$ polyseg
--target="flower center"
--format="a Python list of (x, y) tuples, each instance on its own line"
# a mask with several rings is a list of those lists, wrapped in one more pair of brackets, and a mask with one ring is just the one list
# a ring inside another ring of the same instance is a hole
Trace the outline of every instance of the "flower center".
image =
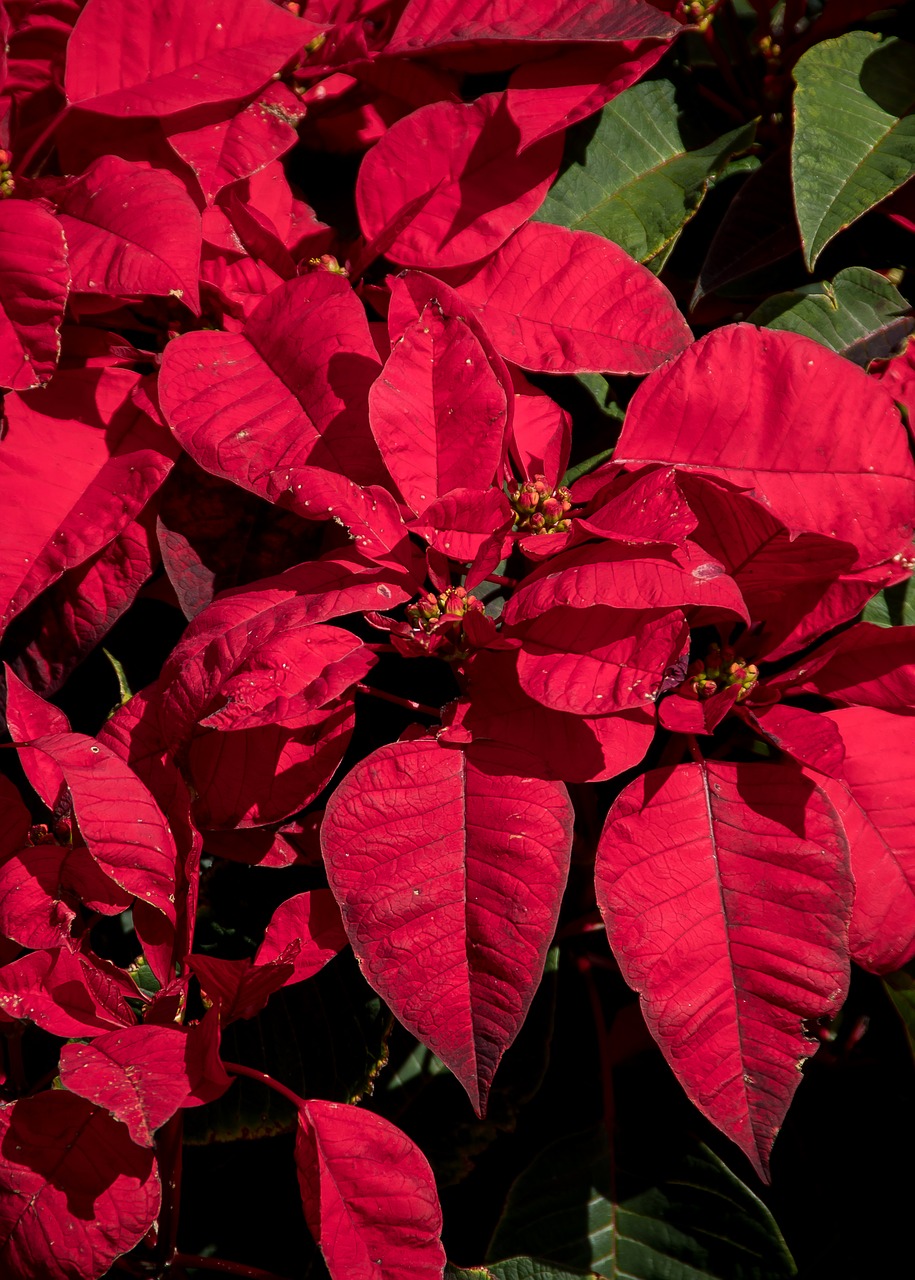
[(676, 692), (685, 696), (704, 700), (725, 689), (739, 684), (738, 702), (745, 700), (758, 681), (759, 671), (756, 665), (737, 658), (731, 648), (712, 643), (704, 660), (698, 659), (689, 666), (686, 679)]
[(508, 497), (516, 515), (514, 527), (515, 532), (546, 534), (567, 531), (570, 526), (568, 514), (572, 507), (570, 490), (563, 486), (553, 489), (548, 485), (544, 476), (537, 474), (532, 481), (525, 482)]

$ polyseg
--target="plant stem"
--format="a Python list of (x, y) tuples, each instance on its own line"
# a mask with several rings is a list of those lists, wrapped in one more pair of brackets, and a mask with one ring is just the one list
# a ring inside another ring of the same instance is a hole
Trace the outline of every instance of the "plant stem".
[(224, 1061), (223, 1065), (227, 1071), (233, 1074), (247, 1077), (265, 1085), (284, 1097), (294, 1105), (298, 1111), (304, 1104), (304, 1099), (266, 1073), (240, 1064)]
[(705, 760), (695, 736), (691, 734), (686, 736), (686, 740), (690, 755), (693, 761), (699, 764), (704, 764)]
[(69, 109), (68, 104), (54, 117), (46, 127), (31, 144), (23, 157), (17, 161), (16, 167), (25, 177), (27, 168), (45, 142), (56, 130), (65, 117)]
[(440, 710), (419, 702), (403, 698), (387, 692), (373, 688), (363, 683), (358, 683), (355, 687), (358, 692), (389, 702), (420, 714), (427, 715), (437, 720), (440, 716)]
[(285, 1280), (276, 1274), (259, 1268), (236, 1262), (215, 1258), (187, 1254), (176, 1252), (171, 1259), (171, 1263), (186, 1268), (194, 1268), (238, 1276), (245, 1277), (249, 1280)]

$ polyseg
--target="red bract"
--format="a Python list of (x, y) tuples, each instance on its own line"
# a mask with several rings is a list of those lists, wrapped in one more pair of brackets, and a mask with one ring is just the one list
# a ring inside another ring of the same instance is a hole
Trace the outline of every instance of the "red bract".
[(479, 1112), (483, 1109), (498, 1062), (520, 1028), (541, 975), (567, 873), (571, 836), (571, 812), (565, 789), (558, 784), (486, 775), (457, 751), (447, 751), (431, 740), (421, 740), (385, 746), (352, 772), (333, 796), (322, 827), (322, 844), (330, 882), (341, 908), (347, 932), (367, 976), (403, 1021), (453, 1069)]
[(126, 1129), (102, 1110), (64, 1090), (39, 1097), (22, 1099), (0, 1109), (0, 1212), (0, 1261), (9, 1274), (33, 1280), (82, 1280), (103, 1276), (113, 1261), (139, 1241), (155, 1219), (160, 1203), (160, 1185), (151, 1153), (131, 1142)]
[[(864, 1097), (876, 1078), (902, 1152), (915, 1140), (894, 1089), (910, 1075), (915, 947), (912, 343), (912, 281), (903, 274), (915, 176), (904, 133), (913, 50), (872, 0), (735, 8), (736, 0), (252, 0), (0, 0), (0, 715), (0, 1278), (98, 1280), (116, 1270), (154, 1280), (212, 1269), (273, 1279), (324, 1269), (336, 1280), (610, 1273), (730, 1276), (891, 1272), (873, 1253), (885, 1149), (867, 1146), (881, 1116), (854, 1103), (826, 1125), (816, 1098)], [(762, 1179), (802, 1070), (819, 1042), (802, 1106), (775, 1150), (786, 1238), (808, 1244), (795, 1269), (766, 1209), (717, 1158), (693, 1148), (708, 1121), (739, 1145)], [(855, 1221), (867, 1222), (867, 1257), (846, 1249)], [(297, 1174), (305, 1223), (284, 1220)], [(470, 1255), (499, 1217), (485, 1269)], [(851, 1224), (833, 1250), (826, 1216)], [(823, 131), (840, 118), (847, 154)], [(233, 1210), (203, 1222), (207, 1202)]]
[(89, 0), (76, 24), (68, 48), (65, 86), (69, 103), (90, 111), (119, 117), (167, 116), (202, 104), (238, 101), (257, 91), (322, 28), (299, 20), (265, 0), (199, 0), (190, 8), (181, 0), (167, 0), (139, 16), (126, 11), (117, 0)]
[(315, 1100), (305, 1104), (299, 1112), (296, 1149), (296, 1160), (306, 1221), (321, 1249), (333, 1280), (397, 1280), (408, 1275), (430, 1280), (442, 1275), (446, 1257), (439, 1238), (442, 1220), (431, 1169), (416, 1145), (383, 1118), (348, 1106)]
[(13, 200), (0, 203), (0, 369), (0, 385), (17, 390), (25, 390), (47, 381), (56, 366), (60, 348), (60, 328), (70, 284), (66, 242), (60, 222), (48, 211), (35, 203)]
[(615, 954), (628, 981), (640, 991), (647, 1023), (692, 1100), (741, 1146), (763, 1177), (767, 1177), (769, 1151), (799, 1080), (799, 1064), (813, 1051), (802, 1022), (837, 1010), (844, 998), (848, 983), (847, 930), (853, 892), (842, 825), (831, 803), (794, 769), (762, 765), (737, 766), (706, 762), (647, 774), (625, 790), (611, 810), (601, 840), (597, 869), (598, 900)]
[(461, 295), (481, 316), (500, 355), (526, 369), (552, 373), (593, 372), (646, 373), (684, 349), (692, 335), (670, 296), (654, 276), (615, 245), (592, 234), (539, 223), (528, 223), (479, 267), (453, 278)]

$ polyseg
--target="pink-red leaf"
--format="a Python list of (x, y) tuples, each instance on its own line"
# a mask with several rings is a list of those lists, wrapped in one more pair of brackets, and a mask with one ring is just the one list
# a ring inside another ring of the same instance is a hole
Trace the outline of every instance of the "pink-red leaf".
[(14, 199), (0, 201), (0, 386), (22, 391), (48, 381), (56, 366), (60, 350), (60, 329), (70, 284), (66, 242), (61, 224), (53, 214), (37, 203)]
[(412, 0), (406, 7), (389, 45), (388, 52), (423, 53), (426, 49), (524, 42), (612, 42), (635, 38), (673, 36), (681, 25), (662, 10), (640, 0), (572, 0), (560, 6), (550, 3), (533, 3), (522, 7), (508, 0), (474, 0), (469, 5), (462, 0)]
[[(64, 1087), (109, 1112), (126, 1126), (134, 1142), (143, 1147), (154, 1146), (154, 1132), (183, 1106), (196, 1104), (195, 1092), (200, 1088), (203, 1073), (201, 1029), (199, 1025), (188, 1028), (148, 1025), (127, 1028), (96, 1037), (91, 1044), (67, 1044), (61, 1051), (59, 1075)], [(230, 1081), (226, 1077), (221, 1088), (227, 1088)]]
[(32, 745), (19, 748), (24, 754), (40, 752), (59, 767), (68, 786), (79, 827), (91, 854), (103, 872), (124, 889), (162, 912), (171, 922), (175, 922), (175, 885), (177, 850), (169, 825), (149, 791), (123, 760), (108, 747), (84, 734), (54, 734), (33, 740)]
[(808, 530), (849, 542), (859, 549), (859, 565), (871, 565), (909, 551), (915, 506), (915, 472), (906, 434), (891, 398), (858, 368), (820, 344), (798, 334), (733, 325), (712, 332), (642, 384), (631, 402), (615, 455), (617, 461), (657, 461), (713, 471), (735, 485), (751, 489), (793, 533)]
[(301, 981), (314, 975), (346, 945), (348, 941), (338, 905), (331, 892), (325, 889), (318, 889), (293, 896), (281, 904), (274, 913), (255, 958), (256, 966), (279, 959), (287, 951), (291, 942), (296, 941), (300, 945), (293, 959), (294, 971), (285, 983)]
[[(176, 152), (194, 170), (207, 204), (211, 204), (222, 189), (231, 183), (248, 178), (288, 151), (298, 139), (291, 120), (286, 118), (285, 102), (274, 103), (265, 95), (233, 117), (189, 130), (170, 134), (169, 143)], [(299, 100), (284, 86), (277, 86), (293, 101), (287, 105), (295, 110)]]
[(466, 1088), (475, 1108), (482, 1113), (498, 1062), (519, 1031), (543, 971), (568, 870), (571, 841), (571, 807), (564, 786), (530, 778), (489, 776), (458, 751), (446, 750), (430, 738), (396, 743), (376, 750), (351, 771), (331, 797), (320, 834), (330, 885), (341, 907), (346, 930), (366, 977), (409, 1030), (442, 1058)]
[(134, 295), (173, 296), (183, 301), (195, 314), (199, 313), (198, 279), (202, 232), (200, 215), (182, 183), (170, 173), (125, 161), (116, 156), (104, 156), (66, 188), (59, 199), (58, 213), (67, 238), (73, 290), (117, 296)]
[(432, 193), (385, 250), (388, 257), (407, 266), (446, 268), (476, 262), (495, 250), (539, 208), (558, 169), (562, 152), (561, 137), (548, 137), (519, 154), (519, 133), (497, 94), (487, 94), (470, 103), (437, 102), (424, 106), (393, 126), (362, 161), (355, 195), (363, 234), (370, 242), (381, 235), (405, 206), (414, 205), (427, 191)]
[(442, 1217), (432, 1171), (418, 1147), (383, 1116), (345, 1104), (312, 1099), (300, 1108), (295, 1156), (306, 1222), (322, 1252), (332, 1280), (438, 1280), (444, 1272), (445, 1253), (440, 1240)]
[(520, 631), (521, 646), (518, 655), (518, 677), (522, 688), (533, 698), (554, 710), (585, 716), (595, 716), (644, 706), (655, 699), (665, 672), (688, 644), (689, 628), (679, 610), (663, 614), (593, 606), (581, 614), (567, 607), (554, 608), (540, 615)]
[(90, 960), (64, 948), (34, 951), (0, 968), (0, 1008), (10, 1017), (29, 1020), (45, 1030), (62, 1037), (83, 1037), (134, 1023), (136, 1019), (125, 1000), (118, 975), (92, 964)]
[(52, 1090), (0, 1108), (0, 1272), (18, 1280), (99, 1280), (117, 1258), (138, 1244), (156, 1217), (162, 1196), (153, 1154), (132, 1142), (125, 1127), (88, 1102), (64, 1090)]
[(390, 472), (406, 502), (420, 515), (434, 500), (458, 487), (484, 487), (493, 480), (503, 452), (503, 436), (507, 418), (506, 396), (472, 330), (461, 317), (446, 314), (440, 303), (431, 300), (395, 344), (390, 356), (369, 395), (371, 428)]
[(845, 748), (844, 779), (849, 798), (836, 794), (835, 803), (842, 812), (848, 835), (856, 893), (850, 933), (853, 959), (871, 972), (885, 973), (897, 970), (915, 955), (915, 825), (912, 820), (912, 802), (915, 789), (915, 718), (862, 706), (831, 712), (825, 717), (839, 729)]
[(68, 101), (97, 113), (128, 117), (163, 116), (207, 103), (230, 102), (254, 94), (322, 28), (296, 18), (268, 0), (161, 0), (145, 9), (125, 9), (119, 0), (89, 0), (77, 21), (68, 45), (65, 87)]
[(847, 938), (853, 891), (842, 824), (831, 802), (793, 766), (704, 762), (649, 772), (628, 786), (611, 808), (600, 842), (596, 872), (597, 898), (610, 940), (626, 981), (640, 992), (647, 1024), (693, 1103), (743, 1149), (763, 1178), (767, 1177), (769, 1154), (799, 1080), (799, 1067), (816, 1046), (805, 1033), (804, 1021), (836, 1012), (848, 985)]
[(59, 373), (48, 388), (6, 398), (5, 407), (7, 428), (0, 443), (0, 480), (4, 495), (3, 553), (0, 557), (0, 619), (4, 624), (67, 569), (80, 564), (113, 540), (141, 508), (166, 477), (177, 450), (167, 433), (130, 397), (137, 385), (137, 374), (117, 369), (87, 369)]
[(528, 223), (480, 266), (454, 280), (462, 296), (480, 314), (500, 355), (527, 370), (557, 373), (592, 372), (647, 373), (684, 349), (692, 336), (671, 295), (650, 271), (630, 258), (621, 248), (599, 236), (542, 223)]
[(199, 331), (182, 335), (165, 349), (159, 383), (162, 407), (178, 440), (201, 467), (270, 500), (301, 510), (309, 496), (305, 468), (321, 467), (367, 484), (381, 477), (380, 461), (366, 421), (368, 390), (380, 368), (363, 309), (348, 283), (340, 277), (317, 271), (276, 288), (255, 309), (241, 333)]
[(746, 611), (738, 589), (721, 564), (691, 542), (675, 548), (644, 547), (608, 542), (598, 546), (591, 545), (559, 555), (528, 576), (505, 608), (502, 619), (508, 624), (518, 623), (560, 606), (582, 609), (598, 604), (620, 609), (652, 609), (697, 606), (746, 619)]

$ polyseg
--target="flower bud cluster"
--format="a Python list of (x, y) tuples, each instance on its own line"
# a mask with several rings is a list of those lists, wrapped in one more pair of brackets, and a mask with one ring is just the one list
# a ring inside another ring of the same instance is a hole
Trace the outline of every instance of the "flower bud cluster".
[(537, 474), (532, 481), (524, 482), (518, 489), (509, 495), (510, 502), (516, 514), (515, 531), (528, 533), (541, 534), (567, 531), (570, 525), (568, 514), (572, 507), (570, 490), (563, 486), (554, 489), (547, 484), (545, 476)]
[(451, 661), (460, 660), (467, 657), (469, 645), (464, 634), (464, 618), (471, 613), (484, 614), (484, 605), (478, 598), (468, 593), (463, 586), (449, 588), (437, 595), (429, 591), (406, 609), (407, 617), (413, 627), (436, 640), (434, 647), (435, 656)]
[(7, 150), (0, 148), (0, 198), (5, 198), (13, 195), (15, 187), (15, 181), (10, 169), (12, 158), (11, 153)]
[(756, 665), (737, 658), (731, 648), (712, 644), (704, 660), (696, 660), (689, 666), (686, 679), (677, 692), (683, 695), (703, 700), (724, 689), (739, 685), (738, 701), (744, 701), (758, 681), (759, 671)]

